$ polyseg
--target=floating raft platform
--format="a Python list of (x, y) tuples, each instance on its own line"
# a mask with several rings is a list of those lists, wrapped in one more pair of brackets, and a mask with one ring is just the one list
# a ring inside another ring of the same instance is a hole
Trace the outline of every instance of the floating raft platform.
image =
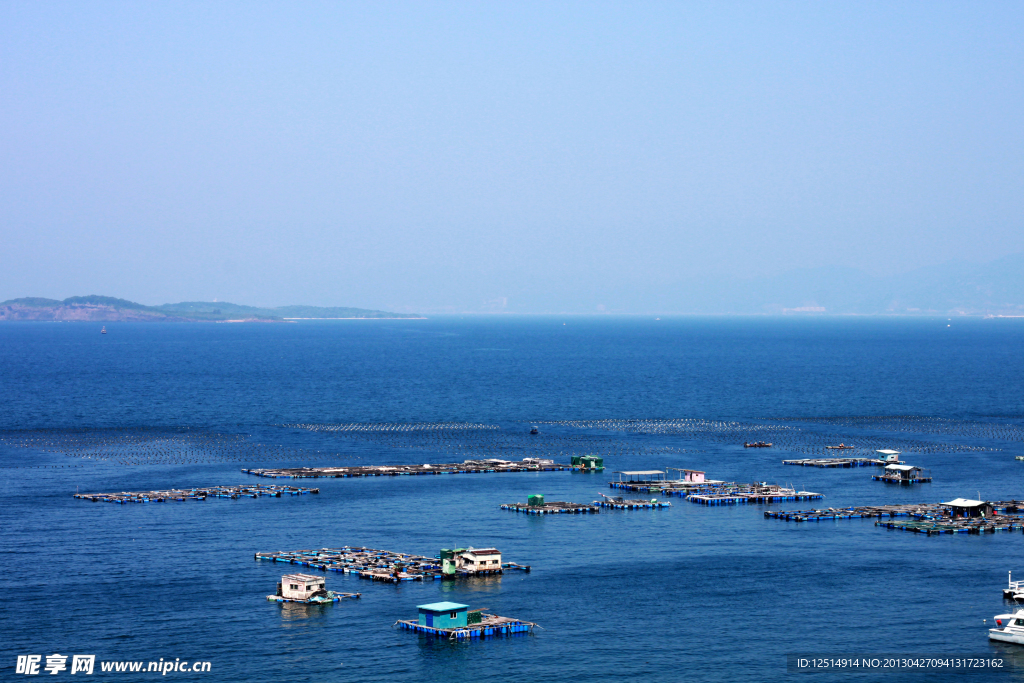
[(996, 516), (987, 518), (951, 519), (947, 518), (943, 519), (914, 521), (875, 521), (875, 526), (929, 535), (958, 533), (971, 534), (1024, 531), (1024, 519), (1017, 516)]
[(361, 599), (361, 593), (340, 593), (332, 591), (327, 591), (327, 596), (316, 596), (312, 598), (303, 600), (301, 599), (285, 598), (277, 595), (268, 595), (266, 600), (281, 603), (315, 604), (314, 605), (338, 602), (344, 599)]
[(480, 622), (456, 628), (437, 628), (420, 625), (417, 620), (400, 620), (394, 623), (401, 628), (430, 636), (452, 640), (460, 640), (531, 632), (537, 624), (521, 620), (482, 613)]
[(885, 466), (891, 464), (903, 464), (903, 461), (895, 462), (887, 462), (881, 459), (867, 458), (813, 458), (807, 459), (782, 460), (782, 464), (787, 465), (794, 465), (807, 467), (830, 468), (848, 468), (872, 466)]
[(804, 491), (783, 490), (776, 492), (744, 492), (726, 493), (692, 494), (686, 496), (686, 500), (707, 506), (745, 504), (762, 504), (789, 501), (801, 501), (822, 499), (824, 494)]
[(462, 463), (426, 464), (416, 465), (334, 467), (265, 469), (242, 469), (242, 473), (271, 478), (351, 478), (360, 477), (434, 475), (468, 473), (472, 474), (485, 473), (514, 472), (567, 471), (574, 469), (569, 465), (547, 462), (533, 458), (520, 461), (491, 460), (467, 460)]
[(684, 496), (692, 492), (711, 492), (730, 487), (739, 487), (743, 485), (732, 482), (713, 480), (706, 480), (702, 482), (692, 482), (681, 480), (653, 480), (649, 481), (612, 481), (608, 483), (610, 488), (639, 493), (659, 493), (665, 495), (677, 495)]
[[(939, 503), (917, 503), (913, 504), (866, 506), (804, 510), (776, 511), (764, 511), (765, 518), (797, 522), (868, 518), (881, 519), (885, 518), (910, 517), (924, 521), (945, 519), (951, 521), (949, 506)], [(995, 512), (1012, 514), (1024, 509), (1024, 501), (1011, 500), (1009, 501), (995, 501), (991, 503)], [(968, 518), (970, 520), (983, 521), (987, 518)]]
[(554, 501), (532, 506), (525, 503), (503, 504), (499, 507), (504, 510), (510, 510), (521, 513), (538, 515), (547, 514), (592, 514), (600, 512), (600, 507), (596, 504), (584, 504), (565, 502), (556, 502)]
[(618, 500), (612, 499), (608, 500), (595, 501), (594, 504), (601, 507), (624, 510), (669, 508), (673, 505), (670, 502), (664, 501), (638, 500)]
[(872, 475), (872, 480), (895, 484), (910, 485), (920, 483), (932, 483), (932, 477), (927, 476), (908, 478), (904, 478), (896, 476), (876, 475)]
[(437, 558), (355, 546), (346, 546), (339, 548), (326, 548), (294, 551), (268, 552), (256, 552), (254, 560), (291, 564), (320, 570), (353, 574), (361, 578), (386, 583), (397, 583), (408, 581), (440, 580), (444, 578), (467, 577), (488, 574), (499, 574), (508, 569), (530, 572), (530, 567), (512, 562), (503, 563), (500, 568), (473, 571), (462, 569), (457, 570), (455, 575), (444, 576), (442, 572), (442, 561)]
[(76, 499), (89, 500), (93, 502), (107, 502), (119, 504), (198, 500), (205, 500), (209, 498), (221, 498), (236, 499), (240, 498), (279, 497), (290, 495), (318, 494), (320, 489), (275, 485), (241, 485), (237, 486), (218, 486), (138, 492), (94, 493), (79, 493), (73, 494)]

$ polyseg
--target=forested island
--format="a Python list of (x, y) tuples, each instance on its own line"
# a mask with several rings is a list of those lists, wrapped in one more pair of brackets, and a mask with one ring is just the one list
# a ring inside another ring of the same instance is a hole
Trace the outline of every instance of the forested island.
[(419, 318), (423, 316), (347, 307), (323, 307), (296, 305), (273, 308), (264, 308), (221, 302), (187, 302), (149, 306), (113, 297), (92, 295), (71, 297), (61, 300), (33, 297), (18, 298), (0, 302), (0, 321), (62, 321), (145, 322), (243, 321), (262, 322), (281, 322), (291, 319), (372, 319)]

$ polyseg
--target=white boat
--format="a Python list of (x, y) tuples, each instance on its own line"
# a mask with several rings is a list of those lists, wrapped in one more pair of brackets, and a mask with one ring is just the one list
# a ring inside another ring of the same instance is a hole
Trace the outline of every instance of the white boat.
[(989, 629), (989, 639), (997, 641), (1006, 642), (1024, 645), (1024, 608), (1020, 608), (1014, 613), (997, 615), (993, 618), (998, 628)]

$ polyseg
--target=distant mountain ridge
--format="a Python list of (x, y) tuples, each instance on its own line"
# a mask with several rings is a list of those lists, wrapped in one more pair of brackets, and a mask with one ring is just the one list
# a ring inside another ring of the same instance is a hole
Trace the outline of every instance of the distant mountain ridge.
[(174, 322), (239, 320), (272, 322), (295, 318), (343, 319), (357, 318), (363, 319), (418, 318), (422, 316), (346, 307), (285, 306), (276, 308), (264, 308), (221, 302), (186, 302), (149, 306), (119, 298), (96, 295), (71, 297), (61, 300), (33, 297), (18, 298), (0, 302), (0, 321), (31, 321)]

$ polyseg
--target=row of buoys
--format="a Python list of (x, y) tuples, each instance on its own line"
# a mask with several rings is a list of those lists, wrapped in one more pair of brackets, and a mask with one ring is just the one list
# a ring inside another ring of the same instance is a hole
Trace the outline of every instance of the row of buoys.
[(319, 432), (405, 432), (445, 430), (449, 431), (466, 430), (500, 430), (499, 426), (483, 424), (452, 422), (426, 422), (424, 423), (357, 423), (335, 424), (304, 423), (284, 424), (279, 426), (290, 428), (296, 428)]
[(223, 462), (248, 462), (286, 460), (304, 460), (338, 456), (277, 444), (266, 444), (248, 441), (245, 434), (226, 434), (193, 431), (189, 428), (127, 428), (123, 429), (61, 429), (0, 431), (0, 445), (18, 448), (34, 449), (79, 458), (106, 461), (116, 464), (181, 464)]
[[(815, 453), (840, 441), (855, 441), (860, 449), (873, 450), (890, 448), (918, 453), (966, 452), (989, 451), (995, 449), (956, 443), (943, 443), (877, 435), (852, 437), (848, 434), (825, 434), (790, 425), (692, 419), (672, 419), (660, 420), (640, 419), (610, 420), (576, 420), (541, 423), (584, 429), (590, 429), (652, 435), (665, 435), (689, 440), (730, 444), (741, 444), (749, 441), (752, 435), (762, 435), (780, 449), (800, 452)], [(832, 420), (852, 420), (856, 418), (821, 418), (816, 421), (827, 425)], [(910, 432), (909, 428), (895, 431)], [(931, 423), (935, 421), (929, 419), (922, 422)], [(815, 420), (800, 420), (808, 423)]]
[(983, 438), (1006, 441), (1024, 441), (1024, 425), (1005, 422), (990, 422), (945, 418), (902, 415), (904, 416), (865, 416), (802, 418), (786, 418), (781, 421), (829, 425), (878, 431), (959, 436), (971, 438)]

